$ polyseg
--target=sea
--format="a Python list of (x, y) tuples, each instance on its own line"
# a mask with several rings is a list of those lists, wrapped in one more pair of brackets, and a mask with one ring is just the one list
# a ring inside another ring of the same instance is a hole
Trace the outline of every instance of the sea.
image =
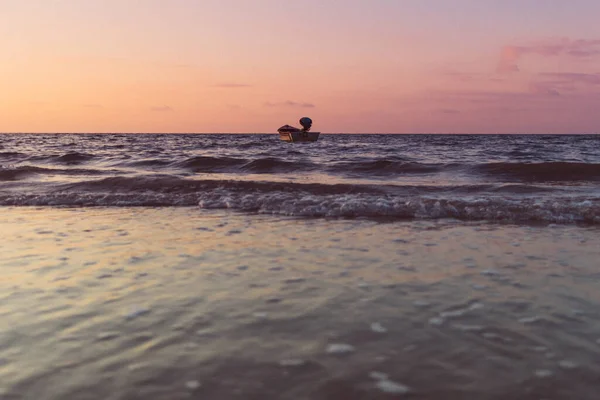
[(427, 399), (598, 399), (600, 383), (600, 135), (457, 135), (323, 134), (316, 143), (285, 143), (274, 134), (1, 134), (0, 147), (0, 399)]

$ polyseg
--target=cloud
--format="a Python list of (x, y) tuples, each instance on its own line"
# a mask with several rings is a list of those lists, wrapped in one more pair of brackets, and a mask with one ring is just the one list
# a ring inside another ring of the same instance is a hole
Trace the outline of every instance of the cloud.
[(480, 74), (469, 73), (465, 72), (449, 71), (443, 73), (443, 76), (460, 82), (470, 82), (475, 80), (478, 78)]
[(154, 112), (171, 112), (175, 110), (169, 106), (155, 106), (150, 108), (150, 110)]
[(564, 92), (570, 95), (577, 93), (597, 93), (600, 88), (600, 73), (595, 74), (571, 72), (562, 72), (560, 73), (541, 73), (536, 75), (535, 81), (531, 83), (529, 88), (531, 93), (538, 94), (543, 94), (551, 96), (557, 96)]
[(544, 83), (531, 83), (529, 88), (531, 93), (535, 95), (552, 96), (559, 96), (561, 95), (559, 91), (548, 84)]
[(97, 108), (102, 108), (104, 107), (100, 104), (82, 104), (82, 107), (87, 108), (94, 108), (99, 109)]
[(466, 84), (470, 83), (477, 84), (496, 83), (505, 82), (505, 77), (496, 76), (495, 74), (483, 73), (468, 72), (452, 71), (445, 71), (441, 73), (441, 76), (451, 81), (457, 82), (461, 84)]
[(459, 110), (453, 109), (440, 109), (439, 112), (443, 114), (459, 114), (460, 112)]
[(600, 73), (593, 74), (583, 73), (543, 73), (538, 75), (542, 78), (548, 79), (558, 84), (577, 83), (594, 86), (596, 85), (600, 85)]
[(222, 83), (214, 85), (214, 87), (223, 88), (246, 88), (251, 87), (253, 86), (249, 84), (237, 83)]
[(287, 100), (289, 101), (274, 103), (269, 102), (265, 103), (265, 106), (270, 107), (281, 107), (283, 106), (288, 107), (309, 108), (313, 108), (317, 107), (313, 104), (304, 102), (305, 103), (300, 103)]
[(454, 108), (445, 108), (444, 105), (451, 105), (455, 107), (459, 105), (490, 106), (494, 106), (506, 104), (531, 104), (541, 102), (541, 103), (550, 101), (560, 98), (560, 93), (551, 86), (545, 86), (542, 84), (532, 84), (530, 87), (522, 91), (495, 91), (491, 90), (487, 91), (480, 90), (440, 91), (436, 91), (428, 92), (422, 101), (427, 101), (428, 103), (435, 102), (440, 106), (440, 110), (454, 110)]
[(517, 46), (513, 45), (504, 46), (501, 51), (500, 60), (497, 67), (497, 72), (504, 73), (519, 72), (518, 62), (527, 55), (536, 55), (544, 57), (555, 57), (564, 55), (576, 58), (588, 58), (600, 55), (600, 40), (593, 40), (583, 39), (575, 40), (564, 38), (564, 39), (548, 41), (544, 43)]

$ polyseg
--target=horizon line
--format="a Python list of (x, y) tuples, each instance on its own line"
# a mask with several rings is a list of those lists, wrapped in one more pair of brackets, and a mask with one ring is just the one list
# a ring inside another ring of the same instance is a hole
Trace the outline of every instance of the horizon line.
[[(563, 132), (559, 133), (537, 132), (504, 132), (484, 133), (448, 132), (357, 132), (319, 132), (323, 135), (595, 135), (600, 134), (600, 131), (596, 132)], [(62, 134), (99, 135), (104, 134), (108, 135), (113, 134), (126, 135), (130, 134), (135, 135), (166, 135), (170, 134), (177, 135), (224, 135), (228, 134), (235, 135), (278, 135), (278, 133), (266, 132), (116, 132), (85, 132), (81, 131), (63, 132), (45, 132), (39, 131), (27, 132), (0, 132), (0, 135), (9, 134)]]

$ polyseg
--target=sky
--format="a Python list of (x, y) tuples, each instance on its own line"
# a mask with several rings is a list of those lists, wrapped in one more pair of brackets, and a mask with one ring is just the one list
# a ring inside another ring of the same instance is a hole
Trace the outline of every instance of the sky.
[(0, 0), (0, 132), (125, 132), (270, 133), (285, 124), (297, 125), (302, 116), (312, 117), (314, 130), (332, 133), (600, 133), (600, 0), (145, 0)]

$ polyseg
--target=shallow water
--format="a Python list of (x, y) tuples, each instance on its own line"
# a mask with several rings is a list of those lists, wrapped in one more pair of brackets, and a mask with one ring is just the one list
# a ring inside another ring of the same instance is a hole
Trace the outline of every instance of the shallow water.
[(459, 222), (445, 219), (386, 223), (361, 219), (347, 220), (306, 219), (181, 208), (0, 208), (0, 269), (0, 398), (5, 399), (347, 399), (411, 398), (422, 399), (597, 399), (600, 371), (600, 304), (599, 284), (600, 231), (594, 226), (557, 225), (541, 226)]

